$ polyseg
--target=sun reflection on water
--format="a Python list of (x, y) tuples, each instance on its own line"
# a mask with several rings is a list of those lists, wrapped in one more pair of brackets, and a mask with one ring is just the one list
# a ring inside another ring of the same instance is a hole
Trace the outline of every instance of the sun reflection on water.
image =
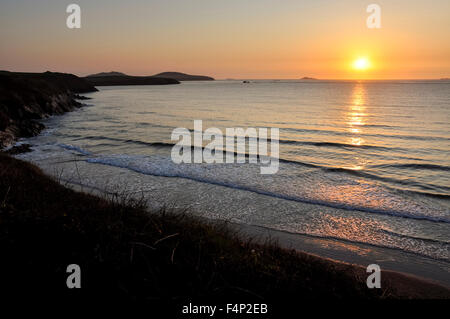
[[(366, 92), (365, 87), (363, 83), (359, 82), (355, 86), (352, 93), (352, 98), (350, 106), (348, 111), (346, 114), (346, 120), (347, 130), (351, 133), (352, 137), (349, 137), (348, 144), (358, 147), (364, 145), (365, 141), (360, 135), (363, 131), (364, 126), (366, 122)], [(355, 170), (360, 170), (364, 168), (364, 166), (359, 157), (355, 157), (355, 164), (344, 168)]]
[[(352, 102), (350, 105), (350, 109), (347, 114), (347, 124), (348, 130), (352, 133), (361, 133), (365, 122), (366, 113), (365, 112), (366, 107), (365, 104), (365, 94), (366, 94), (364, 85), (361, 83), (357, 83), (354, 88), (352, 95)], [(353, 141), (358, 141), (359, 143), (354, 145), (361, 145), (364, 141), (359, 137), (357, 138), (360, 140), (356, 140), (353, 137), (350, 143), (354, 144)]]

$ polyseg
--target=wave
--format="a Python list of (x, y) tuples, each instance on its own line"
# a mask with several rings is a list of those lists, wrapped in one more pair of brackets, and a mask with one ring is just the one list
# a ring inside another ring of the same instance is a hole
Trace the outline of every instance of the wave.
[[(90, 140), (99, 141), (103, 140), (115, 142), (127, 143), (131, 143), (135, 144), (148, 146), (165, 147), (172, 147), (176, 144), (167, 143), (155, 142), (147, 142), (138, 140), (126, 139), (102, 136), (89, 136), (75, 135), (71, 134), (73, 135), (65, 135), (65, 137), (67, 137), (82, 140)], [(62, 144), (58, 144), (58, 146), (60, 146), (64, 148), (69, 149), (68, 147), (73, 148), (70, 150), (75, 150), (75, 148), (79, 149), (81, 149), (74, 146)]]
[(390, 168), (409, 169), (414, 169), (431, 170), (450, 171), (450, 167), (448, 166), (439, 165), (433, 164), (424, 164), (409, 163), (405, 164), (390, 164), (374, 165), (370, 167), (377, 168)]
[[(410, 193), (442, 199), (450, 199), (450, 195), (436, 192), (436, 187), (433, 185), (427, 185), (423, 183), (418, 184), (410, 181), (396, 179), (372, 174), (366, 171), (337, 167), (332, 167), (280, 158), (279, 157), (279, 162), (289, 164), (318, 169), (328, 172), (339, 172), (354, 176), (366, 178), (372, 180), (376, 180), (387, 183), (418, 188), (424, 190), (422, 191), (405, 190)], [(159, 148), (171, 148), (175, 145), (174, 143), (156, 142), (148, 142), (137, 140), (131, 140), (106, 137), (99, 137), (94, 136), (86, 138), (103, 139), (119, 142), (128, 143)], [(75, 151), (83, 155), (92, 155), (92, 153), (76, 146), (63, 144), (57, 144), (61, 147), (68, 150)], [(437, 170), (439, 165), (427, 164), (414, 164), (414, 165), (426, 167)], [(243, 154), (233, 151), (234, 156), (243, 155), (248, 159), (251, 155), (247, 153)], [(450, 187), (438, 186), (438, 188), (450, 191)], [(192, 151), (196, 149), (196, 146), (189, 146)], [(257, 159), (260, 160), (262, 156), (256, 155)], [(407, 166), (411, 164), (394, 164), (396, 165), (403, 165)], [(202, 150), (209, 149), (205, 147), (201, 147)], [(401, 188), (400, 191), (406, 191)], [(225, 153), (226, 150), (221, 150)]]
[[(363, 144), (361, 145), (348, 143), (332, 142), (301, 141), (300, 140), (284, 139), (280, 139), (278, 143), (284, 145), (312, 146), (329, 148), (352, 149), (368, 149), (387, 151), (408, 152), (408, 149), (397, 147), (393, 148), (384, 146)], [(65, 135), (68, 137), (76, 138), (80, 140), (86, 139), (89, 140), (107, 140), (125, 143), (130, 143), (147, 146), (160, 147), (173, 147), (176, 143), (154, 142), (150, 142), (132, 139), (124, 139), (105, 136), (93, 136), (71, 135)], [(235, 142), (238, 138), (243, 138), (247, 143), (254, 140), (257, 142), (272, 142), (272, 138), (260, 138), (258, 137), (254, 138), (245, 136), (245, 137), (234, 137)], [(196, 132), (194, 129), (188, 129), (192, 133)], [(446, 140), (450, 141), (450, 139)]]
[(88, 151), (76, 146), (67, 144), (58, 144), (56, 145), (64, 149), (77, 152), (83, 155), (91, 155), (91, 152)]
[[(320, 147), (327, 147), (348, 148), (369, 149), (373, 149), (392, 150), (392, 148), (385, 147), (381, 146), (369, 145), (359, 145), (346, 143), (330, 142), (312, 142), (306, 141), (286, 140), (279, 140), (280, 144), (284, 144), (305, 145), (310, 145)], [(400, 148), (396, 148), (397, 151)]]
[[(278, 142), (281, 144), (292, 145), (309, 145), (321, 147), (333, 147), (350, 148), (373, 149), (378, 149), (391, 150), (391, 148), (384, 147), (380, 146), (368, 145), (358, 145), (345, 143), (329, 142), (317, 142), (301, 141), (284, 139), (280, 139)], [(173, 147), (176, 143), (154, 142), (148, 142), (137, 140), (127, 139), (129, 140), (121, 139), (114, 139), (122, 142), (133, 143), (143, 145), (163, 147)], [(235, 140), (242, 138), (247, 142), (250, 140), (256, 140), (256, 142), (272, 142), (272, 139), (268, 138), (266, 139), (260, 138), (238, 137), (234, 137)], [(106, 137), (100, 137), (106, 139), (110, 139), (112, 138)]]
[[(369, 173), (367, 171), (347, 169), (348, 168), (325, 167), (321, 167), (322, 170), (333, 172), (342, 172), (347, 174), (379, 181), (401, 185), (408, 186), (412, 186), (420, 188), (426, 191), (436, 191), (436, 186), (423, 183), (412, 182), (407, 180), (401, 180), (393, 178), (381, 176)], [(431, 196), (435, 197), (446, 198), (450, 198), (450, 195), (445, 194), (427, 193), (426, 192), (410, 191), (410, 192), (418, 194)], [(441, 186), (437, 187), (450, 191), (450, 187)]]
[[(422, 215), (418, 215), (408, 212), (373, 208), (334, 202), (328, 202), (321, 200), (316, 200), (283, 194), (270, 191), (246, 185), (241, 185), (232, 182), (194, 176), (189, 174), (184, 171), (177, 170), (165, 169), (159, 165), (158, 168), (146, 168), (141, 165), (133, 165), (129, 162), (135, 158), (125, 155), (111, 156), (89, 158), (85, 160), (89, 163), (93, 163), (128, 169), (141, 174), (166, 177), (174, 177), (183, 178), (208, 184), (222, 186), (251, 192), (272, 197), (299, 202), (309, 204), (319, 205), (333, 208), (371, 213), (420, 220), (426, 220), (431, 222), (444, 223), (450, 223), (450, 219), (439, 217), (435, 217)], [(166, 162), (165, 165), (169, 164), (172, 162)]]
[(389, 235), (402, 238), (417, 240), (419, 240), (432, 243), (437, 243), (446, 245), (450, 245), (450, 242), (446, 241), (439, 240), (435, 239), (409, 235), (396, 232), (384, 229), (380, 229), (380, 231)]
[[(412, 135), (390, 134), (370, 133), (364, 132), (366, 133), (358, 133), (358, 137), (370, 137), (387, 138), (407, 140), (436, 141), (442, 141), (446, 142), (450, 141), (450, 138), (446, 137), (438, 136), (428, 136)], [(280, 131), (288, 131), (298, 133), (309, 133), (325, 135), (338, 136), (352, 137), (354, 135), (346, 131), (331, 130), (317, 129), (294, 128), (286, 127), (279, 127)], [(364, 124), (359, 127), (378, 128), (399, 129), (402, 127), (386, 125), (368, 124)]]

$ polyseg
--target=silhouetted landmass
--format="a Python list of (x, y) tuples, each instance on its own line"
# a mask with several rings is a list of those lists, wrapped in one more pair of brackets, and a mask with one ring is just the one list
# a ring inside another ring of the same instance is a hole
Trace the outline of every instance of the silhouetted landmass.
[(95, 74), (89, 75), (84, 78), (94, 85), (98, 86), (121, 85), (156, 85), (173, 84), (177, 84), (181, 81), (211, 81), (215, 79), (207, 76), (195, 75), (191, 75), (178, 72), (165, 72), (161, 73), (151, 76), (131, 76), (120, 72), (114, 71), (109, 72), (103, 72)]
[(128, 76), (128, 75), (121, 72), (113, 71), (109, 72), (104, 72), (93, 74), (86, 76), (87, 77), (94, 77), (111, 76)]
[(0, 71), (0, 148), (4, 147), (12, 143), (19, 137), (27, 137), (37, 135), (45, 126), (37, 121), (55, 114), (62, 114), (82, 105), (74, 99), (78, 97), (75, 93), (84, 93), (98, 91), (94, 86), (81, 78), (71, 74), (47, 72), (43, 73), (23, 73)]
[(213, 78), (208, 76), (198, 75), (191, 75), (183, 73), (177, 72), (165, 72), (154, 75), (154, 77), (159, 77), (170, 78), (175, 79), (179, 81), (212, 81), (215, 79)]
[[(143, 201), (138, 201), (116, 194), (107, 199), (75, 191), (64, 187), (33, 165), (0, 153), (0, 249), (2, 256), (0, 267), (0, 279), (3, 296), (25, 302), (24, 298), (42, 298), (48, 301), (63, 298), (72, 303), (79, 298), (90, 300), (152, 301), (161, 305), (176, 304), (175, 308), (166, 308), (167, 313), (173, 310), (179, 314), (181, 305), (197, 298), (211, 302), (269, 302), (279, 300), (296, 305), (299, 300), (315, 298), (320, 300), (350, 298), (356, 299), (450, 297), (448, 289), (411, 277), (383, 271), (381, 289), (368, 289), (366, 285), (367, 274), (365, 268), (335, 262), (292, 250), (285, 250), (272, 243), (262, 244), (242, 240), (224, 224), (210, 223), (184, 214), (178, 215), (165, 211), (147, 211)], [(66, 288), (67, 266), (75, 263), (81, 267), (81, 289)]]
[(83, 78), (90, 83), (95, 86), (111, 86), (134, 85), (161, 85), (178, 84), (180, 83), (177, 79), (159, 77), (149, 76), (132, 76), (124, 75), (126, 76), (116, 75), (110, 75), (108, 76), (91, 76)]
[(318, 80), (316, 78), (308, 77), (302, 77), (301, 80)]

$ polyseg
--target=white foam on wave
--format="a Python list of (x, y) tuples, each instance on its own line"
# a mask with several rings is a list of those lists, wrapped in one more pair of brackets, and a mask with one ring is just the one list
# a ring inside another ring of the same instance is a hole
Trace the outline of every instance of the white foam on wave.
[(58, 144), (57, 146), (61, 147), (62, 148), (67, 150), (72, 151), (79, 153), (83, 155), (91, 155), (92, 153), (80, 147), (68, 144)]
[(258, 164), (175, 164), (167, 157), (159, 155), (149, 156), (136, 156), (122, 155), (97, 156), (86, 159), (87, 162), (101, 164), (129, 169), (139, 173), (159, 176), (187, 178), (195, 181), (250, 191), (269, 196), (312, 204), (316, 204), (340, 209), (357, 210), (368, 213), (380, 214), (436, 222), (450, 223), (449, 212), (442, 208), (430, 207), (418, 200), (402, 196), (391, 191), (379, 185), (336, 173), (326, 173), (308, 168), (301, 169), (285, 163), (281, 165), (279, 173), (274, 175), (260, 175)]

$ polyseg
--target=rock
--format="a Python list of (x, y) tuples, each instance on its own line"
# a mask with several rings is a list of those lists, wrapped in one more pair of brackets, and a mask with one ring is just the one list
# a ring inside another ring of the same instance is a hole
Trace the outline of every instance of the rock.
[(32, 151), (31, 146), (30, 144), (22, 144), (20, 145), (14, 146), (6, 151), (4, 152), (10, 155), (15, 155)]
[(78, 100), (90, 100), (91, 98), (84, 96), (78, 95), (74, 95), (74, 98)]

